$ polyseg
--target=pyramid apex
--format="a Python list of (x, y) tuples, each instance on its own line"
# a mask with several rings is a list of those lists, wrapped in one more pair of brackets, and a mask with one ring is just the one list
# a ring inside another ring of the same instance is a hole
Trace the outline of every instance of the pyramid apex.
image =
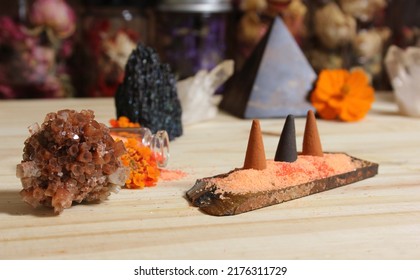
[(220, 108), (236, 116), (249, 119), (264, 118), (285, 117), (290, 114), (297, 116), (305, 116), (307, 111), (313, 108), (307, 100), (307, 93), (311, 90), (313, 82), (316, 78), (316, 74), (299, 46), (283, 21), (280, 17), (276, 17), (273, 21), (271, 27), (248, 58), (241, 70), (235, 73), (226, 85)]

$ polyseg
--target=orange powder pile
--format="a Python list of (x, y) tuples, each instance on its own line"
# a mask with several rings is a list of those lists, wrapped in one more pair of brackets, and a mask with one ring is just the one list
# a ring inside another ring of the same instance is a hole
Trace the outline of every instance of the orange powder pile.
[(180, 170), (176, 170), (160, 169), (160, 179), (162, 179), (164, 181), (173, 181), (181, 179), (188, 175), (184, 172)]
[(297, 185), (324, 178), (352, 171), (358, 168), (347, 154), (324, 154), (324, 157), (308, 156), (299, 156), (297, 160), (291, 163), (285, 162), (276, 162), (271, 160), (267, 161), (267, 168), (263, 170), (245, 169), (240, 169), (233, 172), (226, 177), (222, 178), (209, 178), (210, 183), (214, 183), (218, 185), (223, 192), (241, 193), (265, 191)]
[(130, 119), (124, 116), (122, 116), (117, 119), (111, 119), (109, 122), (112, 128), (127, 128), (140, 127), (140, 124), (138, 123), (134, 123), (129, 120)]
[(158, 180), (160, 173), (155, 159), (152, 154), (150, 148), (138, 144), (137, 139), (133, 138), (129, 138), (124, 142), (127, 152), (121, 156), (121, 160), (124, 166), (129, 167), (130, 173), (125, 185), (127, 188), (134, 189), (141, 189), (147, 187), (155, 186)]

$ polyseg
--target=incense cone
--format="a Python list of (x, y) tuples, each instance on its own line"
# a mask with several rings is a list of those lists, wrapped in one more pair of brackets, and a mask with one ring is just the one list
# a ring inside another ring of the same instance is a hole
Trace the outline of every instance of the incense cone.
[(251, 169), (262, 170), (266, 168), (266, 159), (265, 152), (262, 135), (260, 127), (260, 124), (258, 120), (253, 120), (248, 143), (245, 160), (243, 169)]
[(312, 110), (308, 110), (307, 116), (303, 141), (302, 155), (319, 156), (323, 157), (323, 153), (320, 139), (317, 127), (316, 120), (315, 116)]
[(293, 162), (297, 160), (296, 136), (295, 130), (294, 116), (292, 115), (288, 115), (281, 134), (277, 149), (274, 160), (284, 162)]

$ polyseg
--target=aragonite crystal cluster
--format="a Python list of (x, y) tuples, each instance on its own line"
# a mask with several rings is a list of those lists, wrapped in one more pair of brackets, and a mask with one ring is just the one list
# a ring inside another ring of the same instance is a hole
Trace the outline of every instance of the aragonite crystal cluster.
[(24, 142), (23, 159), (17, 166), (16, 174), (21, 180), (23, 189), (20, 193), (24, 201), (35, 207), (42, 205), (52, 207), (56, 213), (61, 213), (65, 208), (69, 208), (73, 202), (99, 202), (104, 200), (109, 196), (111, 191), (116, 191), (125, 184), (128, 174), (127, 168), (122, 165), (119, 157), (125, 153), (124, 144), (120, 141), (115, 141), (111, 136), (107, 127), (94, 119), (94, 112), (90, 110), (83, 110), (79, 112), (72, 110), (63, 110), (47, 114), (41, 126), (34, 124), (29, 129), (31, 136)]
[(168, 64), (161, 63), (158, 55), (152, 48), (139, 44), (131, 54), (126, 65), (124, 81), (119, 87), (115, 96), (115, 101), (117, 117), (125, 116), (129, 118), (131, 122), (138, 123), (155, 133), (159, 130), (166, 130), (169, 136), (170, 140), (182, 135), (182, 123), (181, 119), (182, 109), (178, 98), (175, 78), (170, 69)]

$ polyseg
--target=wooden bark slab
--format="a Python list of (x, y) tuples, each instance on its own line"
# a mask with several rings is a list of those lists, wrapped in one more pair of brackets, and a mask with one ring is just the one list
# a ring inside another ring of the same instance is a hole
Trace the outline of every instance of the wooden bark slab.
[(220, 192), (221, 187), (212, 182), (207, 181), (210, 178), (222, 178), (237, 170), (231, 171), (227, 173), (197, 180), (194, 186), (186, 193), (187, 197), (194, 206), (198, 207), (204, 212), (211, 215), (218, 216), (234, 215), (246, 212), (295, 199), (332, 189), (359, 181), (375, 176), (378, 172), (378, 164), (363, 160), (351, 157), (353, 163), (358, 167), (353, 171), (301, 184), (284, 187), (274, 190), (254, 192), (242, 194), (235, 194), (228, 192)]

